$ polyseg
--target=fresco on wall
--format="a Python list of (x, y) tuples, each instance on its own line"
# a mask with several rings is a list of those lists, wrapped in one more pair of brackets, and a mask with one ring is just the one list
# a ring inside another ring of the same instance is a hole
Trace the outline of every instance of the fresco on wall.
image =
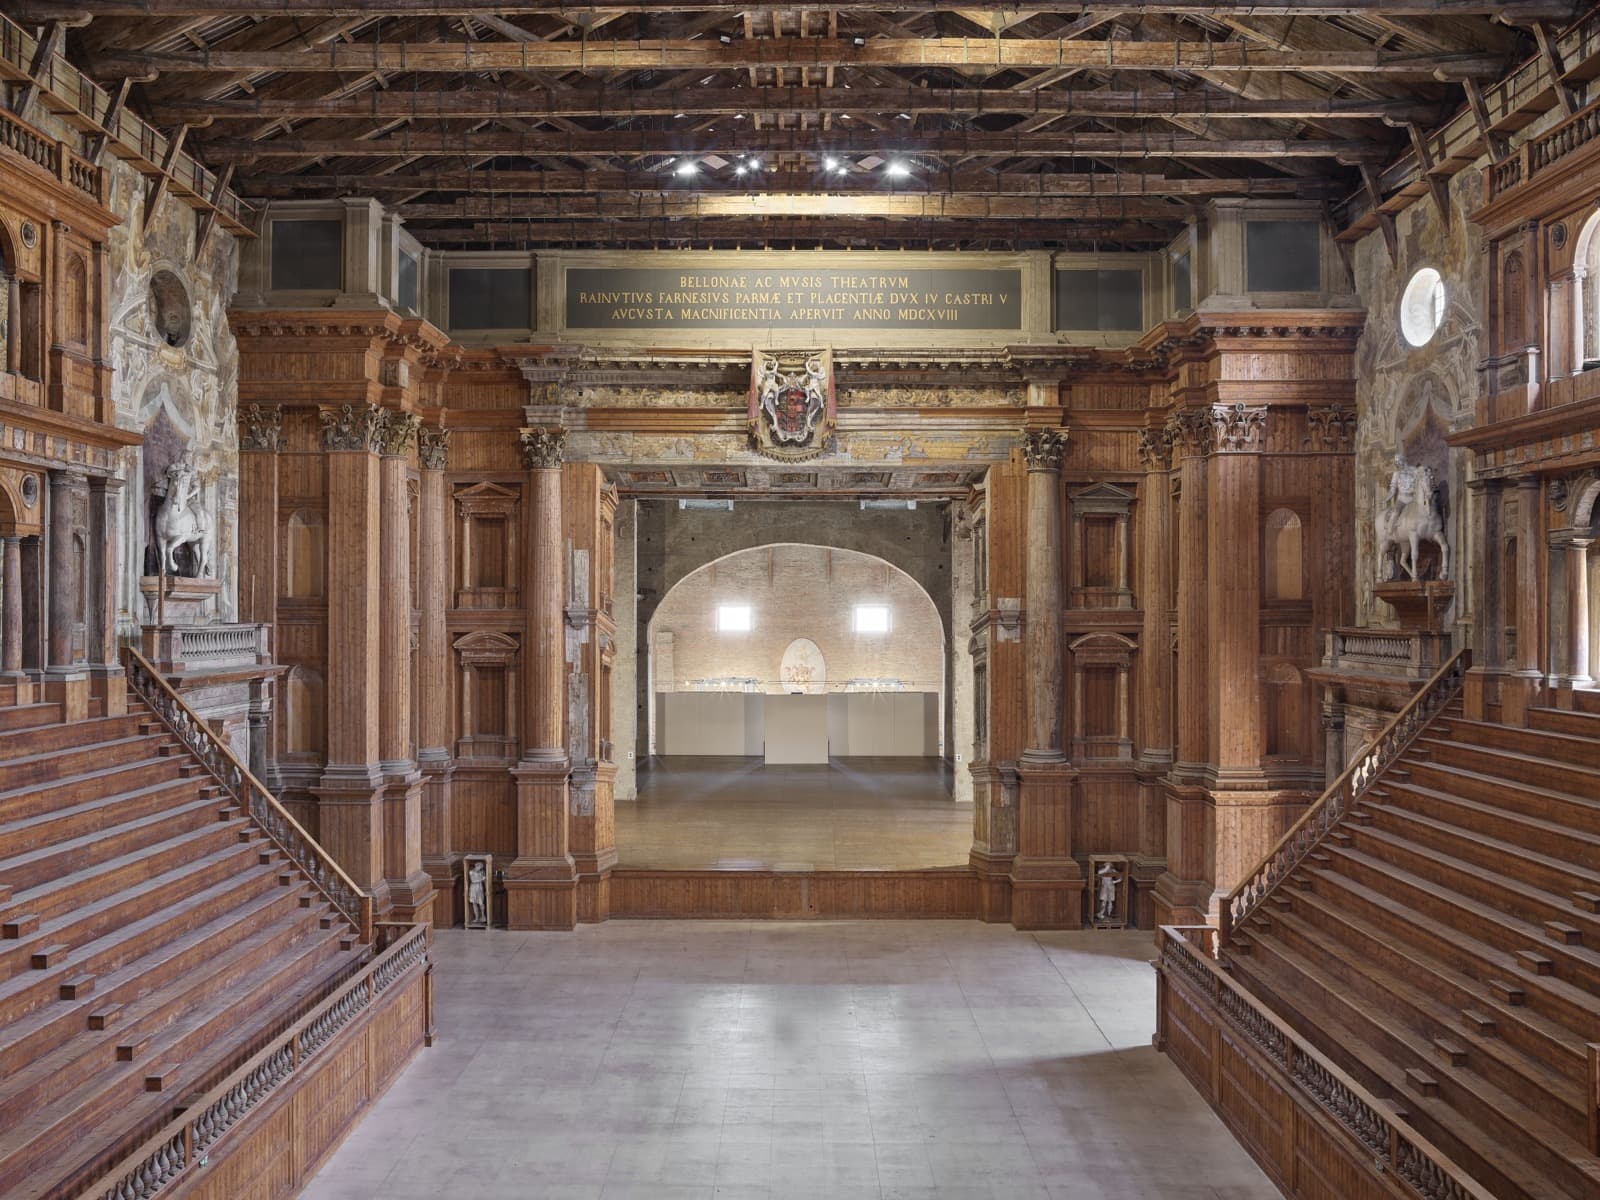
[[(1450, 182), (1455, 218), (1446, 226), (1432, 201), (1419, 201), (1397, 217), (1397, 254), (1392, 262), (1381, 232), (1360, 241), (1354, 252), (1355, 277), (1369, 316), (1358, 350), (1357, 375), (1358, 429), (1355, 470), (1355, 503), (1358, 619), (1361, 624), (1391, 624), (1392, 610), (1373, 596), (1378, 567), (1374, 519), (1386, 496), (1395, 455), (1402, 452), (1410, 463), (1431, 466), (1441, 483), (1441, 498), (1453, 546), (1464, 545), (1467, 456), (1448, 450), (1446, 434), (1468, 427), (1473, 421), (1486, 286), (1479, 235), (1464, 215), (1476, 208), (1482, 193), (1481, 171), (1467, 169)], [(1400, 301), (1412, 274), (1425, 266), (1438, 270), (1445, 284), (1445, 311), (1439, 328), (1425, 346), (1412, 347), (1400, 333)], [(1457, 578), (1457, 620), (1470, 619), (1465, 602), (1471, 591), (1465, 554)]]

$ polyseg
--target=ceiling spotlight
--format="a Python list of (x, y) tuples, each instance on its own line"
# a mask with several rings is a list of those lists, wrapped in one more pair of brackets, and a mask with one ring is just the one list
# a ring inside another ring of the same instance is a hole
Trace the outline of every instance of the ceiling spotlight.
[(864, 47), (866, 44), (866, 37), (857, 36), (852, 39), (852, 44), (857, 47)]
[(725, 34), (719, 34), (719, 42), (724, 45), (730, 45), (733, 39), (732, 39), (731, 35)]
[(840, 165), (837, 159), (831, 156), (826, 156), (823, 161), (824, 170), (832, 171), (837, 170)]
[(835, 167), (835, 172), (841, 175), (847, 173), (848, 169), (846, 165), (841, 163)]
[(912, 119), (911, 115), (903, 112), (898, 114), (899, 119), (908, 121)]
[(761, 160), (758, 158), (749, 160), (748, 163), (749, 168), (754, 171), (760, 171), (762, 168)]
[(691, 161), (686, 161), (675, 167), (675, 174), (681, 177), (687, 177), (695, 175), (698, 170), (698, 165)]
[(885, 170), (886, 174), (892, 178), (902, 178), (910, 175), (910, 169), (904, 162), (896, 161), (892, 161), (886, 165)]
[(748, 169), (745, 164), (741, 163), (736, 166), (735, 171), (736, 175), (741, 176), (745, 175)]

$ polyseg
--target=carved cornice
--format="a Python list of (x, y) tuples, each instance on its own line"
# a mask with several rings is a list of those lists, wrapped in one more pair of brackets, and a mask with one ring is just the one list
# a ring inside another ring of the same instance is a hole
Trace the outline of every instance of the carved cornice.
[(377, 438), (381, 453), (386, 456), (403, 456), (407, 454), (416, 440), (421, 419), (416, 414), (386, 409)]
[(370, 404), (355, 405), (347, 404), (342, 406), (319, 409), (319, 416), (323, 424), (323, 449), (329, 451), (378, 451), (387, 422), (384, 410)]
[(1048, 471), (1059, 471), (1069, 442), (1068, 430), (1062, 429), (1036, 429), (1026, 431), (1023, 436), (1023, 453), (1029, 470)]
[(1168, 430), (1164, 428), (1160, 430), (1145, 430), (1140, 433), (1138, 445), (1138, 452), (1141, 462), (1148, 468), (1163, 471), (1171, 469), (1173, 447), (1171, 437)]
[(562, 465), (565, 450), (566, 430), (537, 426), (521, 431), (520, 438), (526, 467), (531, 470), (557, 469)]
[(266, 452), (275, 453), (285, 449), (286, 443), (281, 434), (283, 414), (281, 408), (274, 406), (264, 406), (251, 404), (240, 412), (240, 452)]
[(1180, 450), (1185, 456), (1204, 456), (1212, 450), (1214, 428), (1209, 410), (1197, 409), (1179, 409), (1171, 414), (1162, 434), (1172, 452)]
[(1310, 448), (1340, 453), (1351, 453), (1354, 448), (1358, 420), (1356, 411), (1353, 407), (1337, 405), (1308, 410), (1309, 441)]
[(1213, 429), (1212, 436), (1214, 449), (1219, 452), (1259, 452), (1264, 446), (1267, 415), (1267, 406), (1250, 406), (1237, 403), (1232, 405), (1216, 405), (1211, 409), (1210, 418)]
[(448, 454), (451, 431), (446, 428), (421, 427), (418, 432), (418, 453), (420, 465), (425, 469), (434, 470), (444, 470), (448, 463)]

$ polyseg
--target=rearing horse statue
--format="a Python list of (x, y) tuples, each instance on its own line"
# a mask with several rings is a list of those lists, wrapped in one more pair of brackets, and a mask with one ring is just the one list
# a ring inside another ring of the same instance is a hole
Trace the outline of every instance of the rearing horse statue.
[(193, 465), (186, 454), (168, 466), (166, 471), (167, 491), (156, 517), (155, 526), (156, 538), (164, 572), (170, 575), (177, 574), (176, 552), (180, 546), (191, 545), (198, 577), (206, 577), (212, 573), (211, 550), (211, 518), (199, 507), (201, 488)]
[(1431, 468), (1410, 466), (1402, 454), (1397, 454), (1386, 506), (1378, 512), (1375, 522), (1381, 575), (1390, 580), (1398, 579), (1402, 568), (1413, 582), (1418, 579), (1417, 565), (1420, 543), (1432, 541), (1440, 551), (1439, 579), (1449, 579), (1450, 548), (1444, 524), (1436, 503), (1436, 477)]

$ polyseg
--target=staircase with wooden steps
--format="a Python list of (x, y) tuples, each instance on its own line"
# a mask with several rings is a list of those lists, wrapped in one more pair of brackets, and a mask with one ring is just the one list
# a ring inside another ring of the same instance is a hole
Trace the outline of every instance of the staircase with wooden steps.
[(358, 929), (135, 692), (127, 715), (62, 724), (55, 704), (0, 705), (0, 1196), (7, 1200), (49, 1200), (69, 1196), (170, 1121), (184, 1100), (205, 1092), (365, 966), (373, 955)]
[(1600, 714), (1535, 708), (1525, 729), (1466, 720), (1452, 701), (1409, 735), (1402, 750), (1352, 796), (1345, 812), (1299, 852), (1289, 870), (1269, 874), (1222, 940), (1218, 961), (1237, 983), (1496, 1197), (1502, 1200), (1596, 1200), (1600, 1195), (1597, 1101), (1600, 1031)]

